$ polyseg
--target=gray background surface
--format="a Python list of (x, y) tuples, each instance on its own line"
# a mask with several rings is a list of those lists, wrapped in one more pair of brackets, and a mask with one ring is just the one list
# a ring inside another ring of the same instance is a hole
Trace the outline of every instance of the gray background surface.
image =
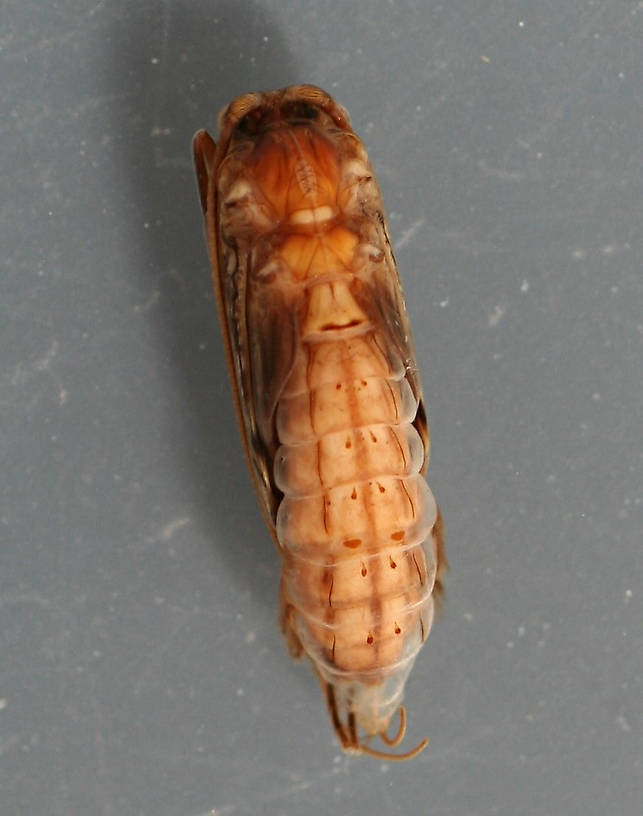
[[(434, 816), (639, 816), (643, 802), (642, 471), (643, 296), (642, 261), (643, 3), (625, 0), (514, 2), (277, 2), (117, 2), (8, 0), (3, 5), (2, 64), (2, 545), (0, 551), (0, 811), (4, 814), (133, 816), (430, 814)], [(431, 419), (433, 450), (429, 478), (446, 516), (450, 562), (446, 607), (408, 683), (409, 746), (428, 733), (432, 743), (417, 761), (402, 766), (340, 755), (312, 672), (288, 661), (276, 623), (279, 564), (255, 504), (241, 454), (211, 290), (190, 156), (190, 136), (238, 93), (305, 81), (322, 85), (345, 104), (368, 147), (383, 188), (412, 318)]]

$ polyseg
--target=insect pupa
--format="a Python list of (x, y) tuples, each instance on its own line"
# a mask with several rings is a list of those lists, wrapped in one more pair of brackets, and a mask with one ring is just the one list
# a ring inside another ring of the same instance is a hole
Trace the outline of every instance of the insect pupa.
[[(282, 559), (280, 619), (292, 656), (308, 655), (321, 685), (336, 735), (344, 751), (388, 758), (410, 758), (425, 748), (426, 740), (402, 755), (390, 751), (403, 740), (407, 717), (402, 702), (406, 678), (431, 627), (446, 565), (441, 515), (424, 477), (429, 455), (429, 431), (406, 309), (389, 236), (380, 191), (363, 144), (352, 130), (346, 111), (320, 88), (304, 85), (238, 97), (220, 113), (218, 144), (202, 129), (194, 137), (194, 157), (217, 302), (242, 438), (256, 492), (266, 521)], [(400, 713), (397, 734), (388, 736), (396, 711)], [(369, 745), (376, 735), (386, 744), (382, 751)]]

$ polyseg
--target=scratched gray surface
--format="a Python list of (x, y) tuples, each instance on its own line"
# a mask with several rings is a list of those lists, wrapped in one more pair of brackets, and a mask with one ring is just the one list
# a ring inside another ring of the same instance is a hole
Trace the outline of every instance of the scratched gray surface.
[[(642, 476), (643, 363), (642, 186), (643, 3), (623, 0), (453, 3), (424, 2), (99, 2), (64, 0), (49, 4), (9, 0), (3, 5), (2, 66), (2, 525), (0, 613), (0, 811), (4, 814), (132, 816), (306, 816), (429, 813), (433, 816), (639, 816), (643, 799)], [(432, 745), (417, 761), (401, 766), (339, 755), (312, 672), (288, 662), (275, 622), (279, 564), (254, 503), (239, 445), (211, 293), (189, 153), (191, 134), (240, 91), (304, 81), (320, 83), (345, 103), (369, 148), (383, 186), (413, 321), (432, 422), (434, 448), (429, 477), (446, 515), (450, 569), (447, 606), (408, 684), (409, 744), (428, 734)]]

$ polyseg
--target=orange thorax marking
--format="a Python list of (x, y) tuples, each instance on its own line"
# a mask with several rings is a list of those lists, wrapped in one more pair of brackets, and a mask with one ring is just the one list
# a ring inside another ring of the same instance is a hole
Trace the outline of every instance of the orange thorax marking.
[(359, 239), (355, 233), (341, 226), (336, 226), (311, 234), (289, 234), (279, 249), (279, 254), (291, 270), (297, 279), (302, 280), (328, 275), (339, 272), (351, 272), (351, 264)]
[(269, 202), (278, 218), (284, 222), (298, 211), (329, 207), (336, 211), (338, 189), (340, 180), (340, 170), (336, 149), (322, 134), (313, 127), (302, 126), (293, 128), (277, 128), (269, 130), (262, 136), (254, 151), (253, 176), (262, 193)]
[[(316, 128), (303, 126), (294, 128), (277, 128), (266, 132), (256, 148), (253, 178), (278, 219), (277, 229), (284, 237), (276, 252), (298, 281), (310, 281), (316, 278), (326, 279), (311, 286), (303, 329), (304, 339), (325, 330), (354, 326), (366, 322), (367, 318), (352, 296), (348, 284), (359, 239), (356, 233), (338, 223), (338, 196), (341, 174), (336, 148)], [(337, 273), (347, 273), (346, 281), (337, 280)]]

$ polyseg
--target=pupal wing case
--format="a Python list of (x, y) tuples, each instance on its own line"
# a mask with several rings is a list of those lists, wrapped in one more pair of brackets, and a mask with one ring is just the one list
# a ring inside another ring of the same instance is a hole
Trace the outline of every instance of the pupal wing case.
[[(379, 189), (364, 147), (351, 128), (346, 111), (321, 89), (306, 85), (240, 96), (219, 114), (219, 145), (202, 129), (194, 138), (194, 155), (220, 317), (244, 445), (262, 510), (282, 557), (281, 621), (292, 655), (308, 654), (319, 678), (337, 735), (345, 751), (408, 758), (425, 746), (397, 755), (369, 747), (370, 738), (378, 734), (387, 746), (397, 746), (404, 736), (403, 687), (418, 651), (428, 636), (445, 566), (441, 517), (424, 477), (429, 451), (429, 434), (407, 316)], [(399, 708), (401, 722), (396, 736), (387, 736), (391, 719)]]

